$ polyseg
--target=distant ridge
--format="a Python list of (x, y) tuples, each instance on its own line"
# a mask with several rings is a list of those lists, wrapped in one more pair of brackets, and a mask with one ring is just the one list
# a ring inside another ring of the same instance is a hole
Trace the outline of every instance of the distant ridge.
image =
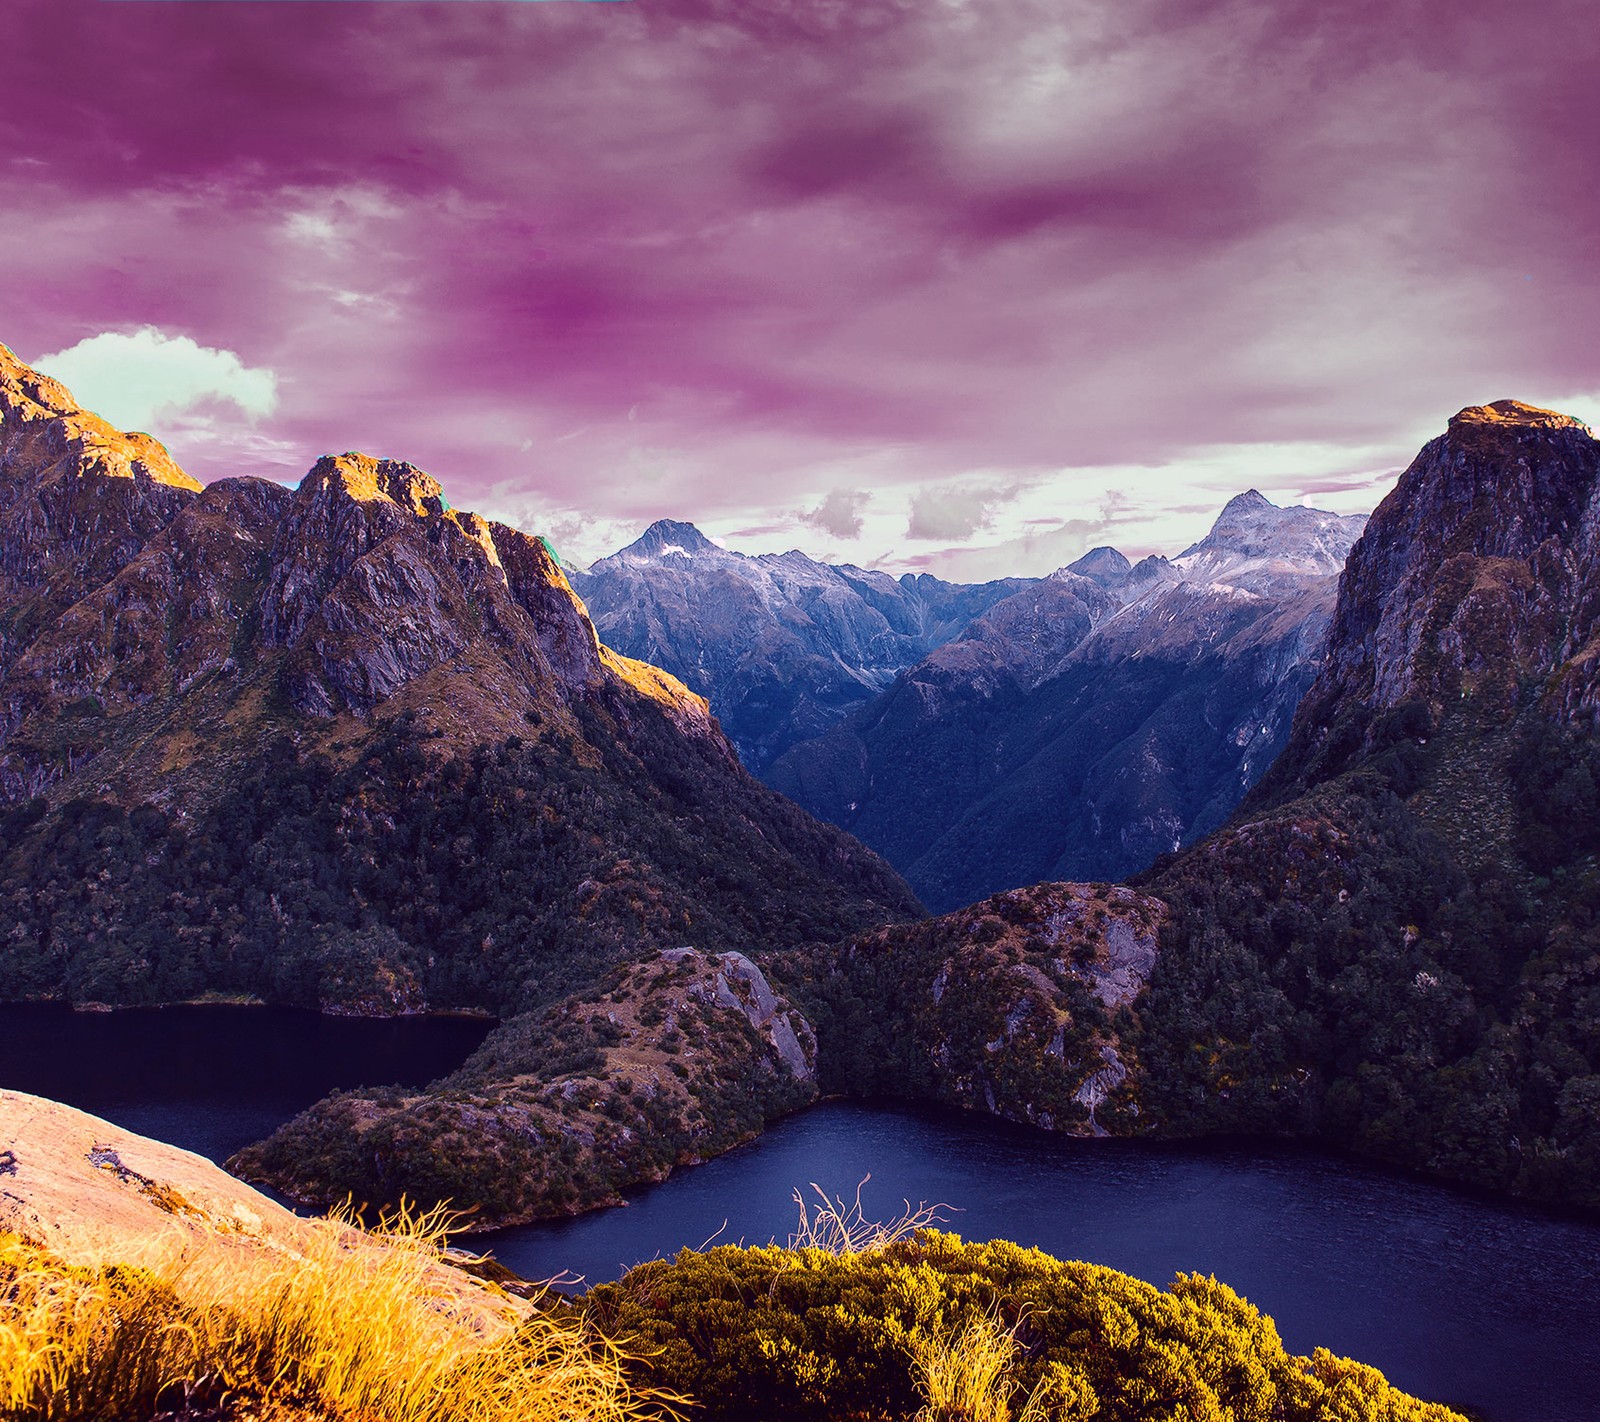
[(668, 670), (707, 700), (747, 766), (760, 772), (793, 743), (818, 734), (889, 685), (895, 674), (959, 632), (995, 603), (1034, 580), (1010, 579), (974, 586), (948, 583), (925, 574), (894, 577), (883, 572), (819, 563), (796, 551), (750, 556), (720, 548), (690, 523), (662, 518), (626, 547), (572, 578), (607, 643)]
[(1364, 520), (1305, 508), (1280, 508), (1253, 489), (1229, 501), (1207, 536), (1173, 560), (1151, 555), (1133, 566), (1117, 549), (1097, 548), (1043, 582), (997, 602), (960, 634), (905, 670), (878, 696), (822, 735), (794, 746), (765, 773), (770, 783), (815, 813), (855, 833), (897, 865), (931, 909), (942, 911), (1036, 881), (1122, 878), (1218, 826), (1272, 761), (1285, 740), (1294, 706), (1316, 673), (1340, 567)]

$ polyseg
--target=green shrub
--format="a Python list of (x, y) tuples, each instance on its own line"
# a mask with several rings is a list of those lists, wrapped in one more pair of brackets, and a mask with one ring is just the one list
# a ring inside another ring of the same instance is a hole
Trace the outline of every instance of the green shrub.
[(1011, 1339), (1004, 1364), (988, 1384), (986, 1417), (1047, 1417), (1064, 1422), (1459, 1422), (1458, 1413), (1399, 1394), (1377, 1371), (1319, 1353), (1311, 1360), (1287, 1354), (1272, 1323), (1224, 1284), (1200, 1275), (1182, 1275), (1165, 1291), (1101, 1266), (1066, 1261), (1005, 1242), (968, 1243), (949, 1233), (926, 1230), (877, 1247), (839, 1255), (819, 1248), (721, 1247), (637, 1266), (619, 1281), (592, 1289), (577, 1305), (590, 1320), (650, 1353), (649, 1380), (696, 1398), (704, 1422), (882, 1422), (938, 1414), (930, 1389), (928, 1358), (962, 1336)]

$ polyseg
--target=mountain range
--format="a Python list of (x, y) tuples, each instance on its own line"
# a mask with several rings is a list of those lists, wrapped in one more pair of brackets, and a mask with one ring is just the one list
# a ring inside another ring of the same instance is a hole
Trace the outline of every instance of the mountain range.
[(961, 631), (996, 603), (1034, 581), (1018, 578), (976, 585), (951, 584), (926, 574), (895, 577), (879, 571), (820, 563), (797, 551), (748, 557), (719, 547), (689, 523), (660, 519), (626, 548), (568, 577), (585, 602), (604, 642), (668, 670), (714, 705), (714, 712), (748, 767), (759, 774), (794, 743), (819, 734), (886, 688), (898, 673)]
[[(903, 801), (947, 852), (949, 893), (998, 877), (1003, 890), (930, 918), (885, 861), (753, 778), (702, 698), (666, 672), (610, 650), (541, 539), (448, 507), (438, 482), (411, 465), (352, 453), (320, 459), (296, 490), (245, 478), (198, 487), (149, 436), (116, 432), (0, 347), (0, 996), (117, 1005), (237, 997), (377, 1014), (445, 1007), (494, 1012), (504, 1020), (458, 1073), (422, 1092), (377, 1089), (329, 1097), (235, 1163), (309, 1200), (452, 1196), (488, 1223), (571, 1212), (734, 1143), (826, 1090), (931, 1099), (1079, 1134), (1307, 1136), (1498, 1191), (1600, 1205), (1600, 442), (1577, 420), (1510, 401), (1463, 410), (1420, 452), (1336, 568), (1354, 523), (1241, 495), (1200, 543), (1167, 561), (1098, 550), (1046, 580), (978, 592), (979, 613), (814, 740), (790, 745), (768, 776), (852, 735)], [(1023, 881), (1060, 848), (1063, 823), (1087, 850), (1155, 860), (1124, 885)], [(923, 636), (962, 620), (962, 588), (925, 590)], [(704, 554), (681, 527), (659, 533), (645, 568)]]
[(1116, 549), (1099, 548), (1049, 577), (967, 586), (819, 564), (797, 552), (750, 557), (718, 548), (690, 524), (657, 522), (638, 541), (575, 578), (603, 636), (624, 651), (663, 666), (705, 696), (754, 771), (795, 802), (855, 835), (890, 861), (937, 911), (1042, 880), (1121, 878), (1219, 826), (1281, 748), (1297, 701), (1315, 675), (1341, 566), (1364, 520), (1300, 507), (1278, 508), (1253, 489), (1229, 502), (1206, 537), (1172, 559), (1151, 556), (1134, 565)]

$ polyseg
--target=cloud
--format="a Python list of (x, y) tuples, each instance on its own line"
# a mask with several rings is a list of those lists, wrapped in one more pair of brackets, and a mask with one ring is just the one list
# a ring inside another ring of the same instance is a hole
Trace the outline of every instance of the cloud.
[[(1202, 7), (1185, 0), (997, 0), (983, 7), (884, 0), (653, 0), (649, 5), (385, 6), (380, 19), (345, 5), (109, 6), (94, 0), (10, 0), (0, 144), (0, 268), (9, 274), (1, 339), (15, 349), (62, 351), (85, 332), (173, 332), (279, 380), (270, 431), (275, 465), (354, 447), (415, 460), (444, 480), (455, 503), (505, 513), (524, 501), (581, 532), (669, 515), (730, 529), (789, 523), (783, 538), (828, 535), (860, 561), (915, 536), (920, 558), (981, 537), (999, 547), (1022, 532), (974, 489), (1051, 470), (1028, 513), (1095, 510), (1113, 470), (1139, 469), (1141, 508), (1191, 506), (1260, 481), (1216, 472), (1220, 455), (1239, 450), (1345, 449), (1267, 481), (1281, 491), (1328, 471), (1394, 470), (1458, 407), (1485, 399), (1600, 389), (1600, 285), (1593, 280), (1600, 202), (1598, 31), (1579, 0), (1527, 0), (1507, 45), (1503, 7), (1484, 0), (1247, 0)], [(226, 433), (256, 410), (226, 379), (210, 395), (207, 473), (253, 469), (265, 455)], [(173, 369), (171, 407), (201, 418), (189, 372)], [(148, 387), (134, 424), (166, 420)], [(833, 492), (867, 489), (875, 498), (852, 511)], [(74, 29), (75, 64), (60, 64), (62, 27)]]
[(870, 500), (870, 493), (860, 490), (835, 489), (829, 492), (817, 507), (801, 515), (803, 521), (827, 532), (840, 539), (850, 539), (859, 536), (864, 526), (862, 511)]
[(187, 336), (169, 336), (151, 325), (130, 333), (106, 332), (84, 339), (69, 348), (45, 355), (32, 362), (39, 370), (67, 384), (80, 404), (122, 429), (150, 430), (163, 422), (175, 423), (187, 420), (211, 430), (233, 413), (254, 421), (271, 414), (277, 405), (277, 378), (270, 369), (247, 367), (234, 351), (202, 347)]
[(917, 491), (911, 497), (906, 535), (913, 540), (963, 541), (991, 524), (997, 507), (1015, 496), (1020, 490), (973, 487), (936, 487)]

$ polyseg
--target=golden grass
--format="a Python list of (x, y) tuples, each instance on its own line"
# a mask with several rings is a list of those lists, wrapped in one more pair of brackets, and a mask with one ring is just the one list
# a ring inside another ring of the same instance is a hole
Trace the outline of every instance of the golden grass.
[(810, 1186), (818, 1201), (810, 1205), (798, 1187), (791, 1193), (799, 1212), (797, 1230), (787, 1239), (789, 1249), (818, 1249), (837, 1256), (876, 1252), (942, 1222), (944, 1205), (923, 1203), (914, 1208), (905, 1200), (903, 1213), (887, 1221), (872, 1220), (864, 1214), (860, 1193), (871, 1177), (870, 1172), (857, 1187), (853, 1201), (847, 1201), (841, 1196), (829, 1196), (815, 1181)]
[(478, 1286), (440, 1261), (448, 1217), (437, 1211), (423, 1215), (404, 1213), (368, 1235), (341, 1216), (311, 1222), (294, 1247), (241, 1250), (222, 1241), (153, 1247), (144, 1261), (110, 1260), (94, 1268), (68, 1267), (14, 1235), (0, 1235), (0, 1417), (37, 1422), (146, 1420), (159, 1405), (273, 1404), (282, 1415), (353, 1422), (599, 1422), (676, 1416), (676, 1398), (631, 1387), (622, 1348), (572, 1320), (537, 1312), (500, 1291)]
[[(1015, 1328), (1003, 1328), (996, 1317), (982, 1313), (947, 1333), (933, 1336), (916, 1334), (909, 1340), (913, 1371), (926, 1402), (914, 1422), (1011, 1422), (1013, 1400), (1019, 1389), (1013, 1375), (1013, 1366), (1020, 1350)], [(1044, 1422), (1051, 1413), (1052, 1382), (1047, 1375), (1024, 1401), (1016, 1422)]]
[(912, 1368), (927, 1402), (918, 1415), (918, 1422), (1010, 1422), (1009, 1400), (1012, 1388), (1007, 1375), (1018, 1348), (1013, 1334), (987, 1315), (980, 1315), (949, 1334), (934, 1337), (916, 1336), (911, 1340)]

